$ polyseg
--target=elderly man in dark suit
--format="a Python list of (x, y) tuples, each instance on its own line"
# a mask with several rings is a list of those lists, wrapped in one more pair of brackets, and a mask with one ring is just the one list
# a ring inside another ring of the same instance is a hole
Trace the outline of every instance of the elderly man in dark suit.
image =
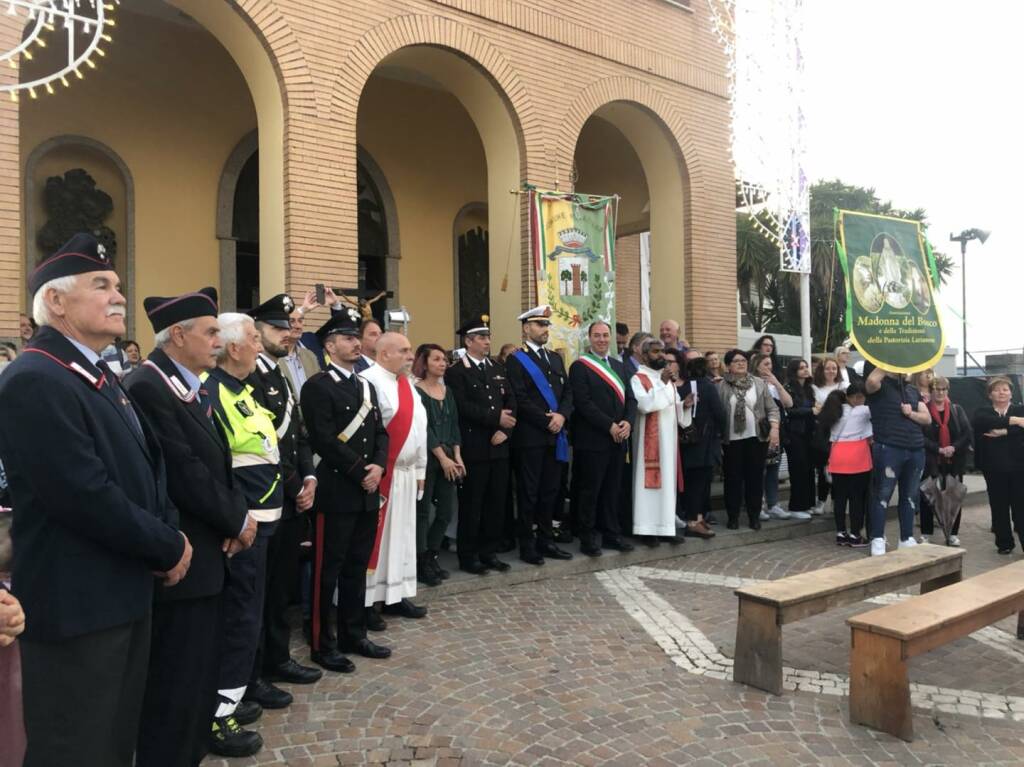
[(556, 559), (571, 559), (572, 555), (555, 545), (552, 521), (556, 505), (562, 502), (561, 488), (562, 470), (569, 457), (566, 423), (573, 413), (573, 400), (562, 359), (559, 354), (545, 348), (549, 335), (551, 308), (543, 304), (517, 317), (521, 321), (526, 341), (525, 346), (508, 357), (506, 371), (517, 405), (517, 422), (512, 437), (512, 458), (517, 480), (517, 495), (519, 519), (520, 559), (530, 564), (543, 565), (545, 557)]
[[(215, 366), (220, 342), (216, 289), (207, 288), (177, 297), (149, 297), (143, 302), (154, 331), (157, 348), (145, 363), (128, 377), (125, 384), (153, 427), (166, 457), (169, 495), (179, 511), (182, 529), (194, 544), (193, 564), (189, 575), (179, 587), (159, 592), (154, 609), (152, 649), (138, 745), (137, 767), (198, 765), (210, 746), (219, 755), (247, 755), (257, 750), (258, 734), (238, 729), (237, 721), (222, 729), (210, 745), (210, 723), (215, 711), (221, 639), (221, 609), (228, 553), (252, 543), (257, 524), (248, 515), (246, 500), (233, 480), (231, 454), (223, 435), (209, 413), (209, 401), (199, 376)], [(241, 715), (243, 722), (252, 721), (260, 712), (256, 706)]]
[[(380, 618), (365, 609), (366, 572), (377, 531), (380, 497), (378, 490), (388, 456), (388, 438), (373, 385), (355, 375), (354, 367), (360, 358), (359, 317), (354, 310), (345, 310), (321, 327), (316, 333), (331, 361), (327, 369), (311, 378), (302, 391), (301, 407), (308, 426), (310, 447), (321, 457), (317, 470), (313, 599), (312, 660), (327, 670), (350, 674), (356, 668), (341, 650), (378, 658), (390, 656), (390, 649), (371, 642), (366, 636), (368, 616)], [(338, 596), (336, 637), (329, 630), (331, 607), (336, 588)]]
[(579, 534), (582, 553), (594, 557), (601, 555), (601, 546), (628, 552), (634, 548), (622, 539), (618, 516), (618, 504), (621, 479), (625, 465), (625, 453), (636, 412), (636, 403), (622, 363), (609, 355), (611, 332), (608, 323), (597, 320), (588, 329), (590, 350), (570, 366), (569, 381), (573, 398), (571, 433), (574, 452), (574, 470), (579, 477), (575, 484)]
[(26, 629), (21, 640), (24, 714), (28, 745), (25, 766), (128, 767), (133, 763), (150, 643), (153, 592), (177, 585), (187, 573), (193, 552), (187, 537), (176, 529), (177, 513), (168, 499), (162, 450), (145, 418), (98, 354), (125, 331), (125, 301), (118, 278), (102, 246), (89, 234), (78, 234), (28, 276), (35, 318), (41, 327), (22, 355), (7, 368), (0, 382), (0, 456), (7, 473), (14, 510), (13, 588), (25, 609)]

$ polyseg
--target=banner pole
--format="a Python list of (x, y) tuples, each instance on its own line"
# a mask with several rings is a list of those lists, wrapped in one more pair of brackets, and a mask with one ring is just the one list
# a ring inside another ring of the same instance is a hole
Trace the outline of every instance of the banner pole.
[(800, 275), (800, 316), (801, 338), (801, 357), (810, 364), (811, 356), (810, 308), (810, 274), (803, 271)]

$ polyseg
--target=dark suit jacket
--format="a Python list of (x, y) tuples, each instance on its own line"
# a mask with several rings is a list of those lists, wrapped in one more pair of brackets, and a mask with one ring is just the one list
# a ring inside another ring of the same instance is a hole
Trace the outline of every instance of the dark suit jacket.
[(193, 557), (189, 572), (179, 585), (171, 588), (158, 588), (157, 599), (171, 601), (217, 595), (221, 592), (224, 582), (226, 559), (221, 547), (224, 539), (237, 537), (246, 521), (247, 504), (244, 496), (234, 484), (230, 451), (224, 436), (197, 400), (187, 401), (173, 388), (175, 379), (187, 390), (174, 364), (162, 350), (157, 349), (147, 359), (159, 370), (145, 364), (126, 378), (125, 384), (152, 425), (164, 452), (167, 469), (169, 495), (179, 511), (181, 528), (193, 545)]
[(499, 427), (501, 411), (508, 408), (516, 415), (516, 401), (509, 384), (504, 366), (492, 360), (482, 370), (464, 357), (447, 370), (446, 381), (455, 398), (459, 416), (459, 427), (462, 439), (461, 453), (465, 462), (508, 459), (510, 439), (497, 446), (492, 445), (490, 441), (495, 432), (502, 431), (510, 437), (513, 430), (504, 430)]
[[(291, 518), (297, 514), (295, 499), (302, 489), (305, 477), (314, 475), (313, 461), (306, 428), (297, 397), (289, 379), (284, 374), (275, 360), (260, 354), (256, 369), (245, 381), (253, 387), (253, 395), (256, 401), (274, 414), (274, 425), (278, 432), (278, 445), (280, 452), (284, 499), (282, 518)], [(281, 433), (281, 427), (287, 417), (288, 422), (285, 431)]]
[[(727, 413), (718, 393), (717, 387), (711, 379), (705, 376), (697, 380), (697, 407), (693, 422), (693, 426), (700, 438), (697, 443), (684, 445), (682, 449), (682, 460), (684, 469), (715, 466), (721, 462), (721, 437), (727, 428)], [(690, 390), (688, 386), (684, 386), (680, 391), (680, 397), (684, 399)]]
[(318, 484), (315, 503), (318, 510), (325, 513), (354, 513), (377, 510), (379, 506), (379, 493), (366, 493), (361, 486), (367, 464), (374, 464), (387, 468), (388, 436), (379, 407), (375, 387), (368, 383), (373, 408), (359, 428), (346, 443), (337, 437), (355, 418), (363, 401), (362, 385), (353, 388), (345, 378), (332, 367), (310, 379), (302, 389), (301, 407), (308, 426), (310, 447), (322, 458), (316, 470)]
[[(512, 436), (512, 448), (554, 446), (557, 435), (550, 433), (547, 428), (549, 420), (546, 414), (551, 409), (530, 376), (513, 353), (506, 359), (506, 370), (510, 385), (517, 404), (517, 424)], [(573, 411), (572, 391), (569, 387), (564, 365), (559, 354), (548, 350), (549, 365), (527, 346), (527, 353), (544, 374), (551, 386), (558, 404), (557, 412), (564, 416), (567, 428)]]
[(609, 356), (609, 364), (624, 385), (625, 401), (620, 400), (609, 384), (580, 360), (573, 362), (569, 370), (569, 381), (572, 393), (573, 411), (570, 433), (574, 450), (579, 452), (616, 450), (625, 451), (628, 442), (615, 443), (609, 432), (613, 424), (625, 420), (632, 425), (636, 414), (636, 402), (622, 363)]
[(99, 631), (145, 618), (151, 609), (154, 585), (153, 571), (165, 572), (179, 563), (185, 542), (176, 529), (177, 514), (167, 497), (163, 458), (159, 444), (138, 407), (135, 413), (144, 433), (140, 437), (124, 402), (130, 402), (123, 390), (100, 384), (101, 373), (58, 331), (44, 326), (0, 378), (0, 456), (6, 469), (14, 510), (12, 537), (14, 542), (13, 588), (26, 613), (25, 638), (32, 641), (55, 641)]

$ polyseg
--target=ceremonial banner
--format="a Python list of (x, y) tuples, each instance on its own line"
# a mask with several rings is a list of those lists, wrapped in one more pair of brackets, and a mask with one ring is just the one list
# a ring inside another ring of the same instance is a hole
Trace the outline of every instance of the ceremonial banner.
[(944, 349), (943, 327), (932, 289), (938, 284), (934, 261), (918, 222), (883, 216), (836, 210), (836, 250), (846, 278), (846, 326), (857, 349), (871, 362), (892, 372), (909, 373), (932, 367), (941, 359)]
[(552, 310), (549, 348), (565, 350), (567, 364), (578, 358), (586, 350), (588, 326), (596, 320), (607, 321), (614, 333), (615, 321), (615, 272), (614, 247), (617, 198), (530, 190), (530, 234), (538, 303), (550, 304)]

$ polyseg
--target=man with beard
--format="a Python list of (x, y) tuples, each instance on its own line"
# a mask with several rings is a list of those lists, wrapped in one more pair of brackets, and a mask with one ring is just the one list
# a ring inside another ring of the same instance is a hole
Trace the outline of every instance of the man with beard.
[[(169, 496), (179, 511), (181, 528), (194, 544), (193, 564), (188, 578), (176, 588), (158, 591), (154, 607), (151, 654), (136, 757), (138, 767), (186, 767), (197, 764), (207, 752), (211, 720), (216, 706), (217, 673), (222, 637), (221, 614), (227, 555), (252, 544), (257, 524), (248, 514), (245, 498), (235, 483), (231, 469), (231, 456), (225, 438), (210, 416), (210, 403), (199, 377), (214, 367), (221, 346), (216, 289), (209, 287), (177, 297), (146, 297), (143, 303), (154, 331), (156, 348), (142, 367), (128, 376), (125, 384), (153, 427), (166, 457)], [(255, 744), (256, 734), (233, 727), (223, 735), (230, 753), (244, 753)], [(237, 724), (249, 723), (261, 714), (258, 705), (237, 713)]]
[(676, 505), (681, 476), (677, 425), (687, 427), (691, 421), (692, 392), (682, 403), (675, 385), (675, 377), (666, 366), (663, 343), (659, 339), (649, 338), (641, 343), (641, 364), (630, 382), (638, 409), (637, 427), (633, 435), (634, 493), (633, 500), (633, 534), (645, 537), (649, 546), (658, 546), (658, 538), (663, 537), (674, 543), (681, 543), (684, 539), (676, 534)]
[(245, 381), (252, 386), (255, 400), (272, 413), (279, 446), (284, 499), (280, 521), (268, 543), (265, 605), (261, 640), (245, 698), (256, 702), (265, 708), (284, 708), (292, 702), (292, 695), (278, 688), (270, 682), (279, 681), (295, 684), (312, 684), (321, 678), (322, 670), (299, 665), (289, 654), (290, 627), (286, 614), (292, 594), (298, 581), (301, 544), (308, 532), (308, 512), (312, 507), (317, 483), (305, 426), (294, 389), (281, 370), (280, 361), (287, 356), (291, 333), (290, 315), (295, 309), (293, 300), (286, 294), (278, 294), (249, 312), (260, 334), (263, 351), (257, 356), (256, 369)]

